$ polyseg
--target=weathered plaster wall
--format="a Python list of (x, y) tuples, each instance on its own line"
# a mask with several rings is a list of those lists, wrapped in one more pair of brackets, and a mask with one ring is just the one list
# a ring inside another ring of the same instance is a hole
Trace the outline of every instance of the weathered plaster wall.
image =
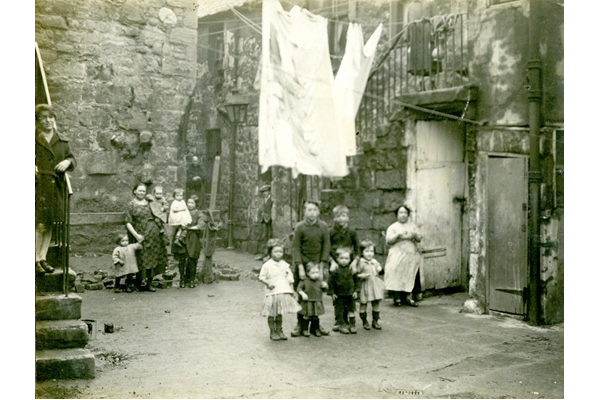
[[(36, 2), (36, 40), (40, 47), (53, 104), (56, 110), (59, 131), (69, 138), (79, 164), (72, 176), (74, 191), (72, 212), (100, 212), (123, 211), (126, 203), (130, 200), (132, 186), (140, 179), (164, 185), (167, 191), (182, 184), (178, 131), (195, 84), (196, 68), (196, 38), (197, 20), (193, 1), (169, 0), (127, 0), (113, 1), (91, 0), (52, 0)], [(151, 148), (144, 149), (140, 139), (142, 132), (151, 132)], [(74, 249), (80, 244), (74, 240)]]
[(527, 92), (525, 88), (526, 83), (528, 52), (528, 24), (529, 9), (527, 1), (516, 1), (496, 6), (488, 6), (486, 0), (468, 0), (468, 40), (470, 81), (479, 86), (478, 113), (478, 120), (488, 120), (491, 125), (527, 125)]
[(543, 1), (541, 9), (542, 15), (540, 26), (540, 50), (542, 61), (543, 105), (544, 122), (562, 123), (564, 120), (564, 7), (552, 2)]

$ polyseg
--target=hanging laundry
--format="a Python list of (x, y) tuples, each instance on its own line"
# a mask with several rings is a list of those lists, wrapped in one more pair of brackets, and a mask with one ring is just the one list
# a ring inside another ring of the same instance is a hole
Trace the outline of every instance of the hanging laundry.
[(259, 148), (259, 162), (263, 172), (275, 165), (291, 168), (294, 177), (300, 174), (333, 177), (342, 177), (349, 173), (344, 154), (333, 95), (333, 75), (329, 54), (327, 32), (327, 20), (297, 6), (286, 12), (277, 0), (263, 0), (262, 30), (263, 48), (260, 73)]
[(338, 125), (340, 129), (343, 148), (346, 156), (356, 156), (356, 139), (355, 120), (364, 92), (374, 59), (377, 46), (383, 29), (382, 24), (378, 26), (365, 45), (361, 26), (352, 22), (348, 27), (345, 52), (334, 82), (334, 97), (338, 115)]

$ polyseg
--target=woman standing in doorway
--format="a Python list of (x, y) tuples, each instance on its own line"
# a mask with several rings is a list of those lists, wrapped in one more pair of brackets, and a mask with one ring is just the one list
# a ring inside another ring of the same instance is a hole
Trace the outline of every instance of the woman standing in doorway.
[[(416, 244), (422, 240), (422, 235), (420, 235), (416, 226), (413, 222), (409, 222), (411, 211), (407, 206), (403, 205), (396, 210), (397, 221), (388, 227), (386, 234), (386, 242), (390, 247), (385, 265), (385, 289), (389, 291), (394, 300), (394, 305), (399, 305), (403, 304), (415, 307), (417, 306), (415, 299), (421, 288), (421, 275), (419, 271), (421, 266), (421, 257), (417, 249)], [(408, 297), (412, 291), (413, 299)]]
[(131, 243), (141, 242), (143, 247), (138, 258), (138, 265), (139, 271), (137, 277), (137, 285), (139, 289), (154, 292), (155, 290), (152, 286), (152, 279), (157, 274), (163, 273), (167, 264), (167, 256), (162, 235), (162, 222), (159, 218), (155, 217), (146, 198), (146, 186), (140, 182), (133, 189), (134, 197), (127, 207), (125, 215), (128, 234)]

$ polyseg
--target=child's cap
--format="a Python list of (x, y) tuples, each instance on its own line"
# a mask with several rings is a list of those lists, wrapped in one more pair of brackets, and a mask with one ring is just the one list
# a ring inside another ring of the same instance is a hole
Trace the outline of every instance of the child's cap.
[(308, 204), (312, 204), (318, 207), (320, 211), (321, 207), (321, 202), (319, 200), (313, 199), (307, 199), (306, 201), (305, 199), (304, 206), (306, 206)]
[(259, 188), (259, 192), (266, 192), (271, 190), (271, 186), (269, 185), (264, 185)]

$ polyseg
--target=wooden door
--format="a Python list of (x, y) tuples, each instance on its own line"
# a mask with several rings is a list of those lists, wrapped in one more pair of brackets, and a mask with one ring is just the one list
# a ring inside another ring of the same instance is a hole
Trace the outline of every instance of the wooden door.
[(491, 156), (488, 158), (487, 187), (488, 230), (487, 237), (488, 297), (489, 309), (498, 311), (517, 314), (524, 314), (524, 289), (527, 285), (527, 192), (527, 160), (523, 157), (499, 157)]
[(417, 224), (425, 238), (421, 244), (423, 251), (423, 289), (455, 287), (460, 285), (460, 278), (462, 255), (462, 219), (461, 202), (465, 195), (465, 188), (464, 137), (463, 128), (458, 124), (450, 122), (432, 122), (418, 121), (417, 126), (417, 155), (416, 192)]

